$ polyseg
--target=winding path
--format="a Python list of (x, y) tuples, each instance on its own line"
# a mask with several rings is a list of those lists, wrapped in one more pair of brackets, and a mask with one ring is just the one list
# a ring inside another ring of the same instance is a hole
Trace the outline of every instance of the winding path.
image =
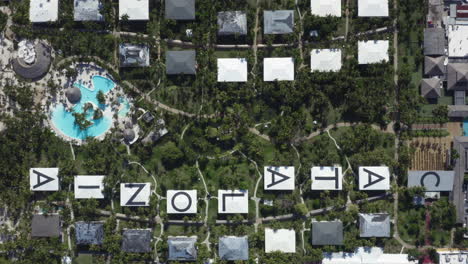
[(154, 190), (153, 188), (152, 192), (158, 199), (161, 199), (161, 195), (157, 194), (156, 190), (157, 188), (157, 181), (154, 175), (151, 173), (141, 164), (139, 162), (129, 161), (128, 164), (135, 164), (141, 167), (146, 173), (152, 177), (154, 184)]
[(258, 216), (260, 216), (259, 209), (260, 198), (257, 197), (257, 191), (261, 181), (263, 179), (263, 175), (259, 170), (257, 162), (253, 160), (243, 153), (244, 152), (239, 151), (244, 157), (252, 163), (253, 163), (258, 174), (258, 179), (255, 186), (254, 193), (253, 197), (251, 197), (251, 201), (252, 199), (255, 203), (255, 221), (254, 226), (256, 234), (258, 231), (258, 225), (262, 223), (262, 219)]
[(207, 235), (205, 239), (202, 243), (203, 244), (205, 244), (209, 252), (210, 251), (211, 251), (209, 239), (210, 235), (210, 228), (208, 224), (209, 203), (209, 194), (205, 180), (203, 175), (200, 169), (198, 159), (196, 162), (196, 167), (199, 175), (202, 181), (205, 191), (205, 195), (203, 199), (205, 203), (205, 210), (204, 225), (207, 229)]
[[(180, 40), (174, 39), (176, 40), (170, 39), (164, 39), (160, 40), (170, 46), (177, 46), (187, 48), (196, 48), (200, 46), (191, 42), (187, 42)], [(246, 44), (213, 44), (212, 47), (216, 49), (252, 49), (254, 45)], [(132, 37), (140, 36), (138, 37), (150, 38), (150, 36), (146, 34), (142, 34), (138, 33), (120, 31), (122, 32), (116, 32), (115, 35), (134, 36)], [(272, 44), (271, 47), (275, 48), (286, 47), (292, 47), (296, 44)], [(256, 47), (259, 48), (269, 48), (270, 46), (266, 44), (257, 44)]]

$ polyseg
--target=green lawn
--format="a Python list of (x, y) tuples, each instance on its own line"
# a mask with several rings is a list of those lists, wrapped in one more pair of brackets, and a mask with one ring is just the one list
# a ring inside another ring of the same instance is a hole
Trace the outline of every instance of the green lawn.
[(78, 257), (73, 260), (73, 263), (76, 264), (92, 264), (93, 262), (93, 258), (91, 254), (79, 254)]

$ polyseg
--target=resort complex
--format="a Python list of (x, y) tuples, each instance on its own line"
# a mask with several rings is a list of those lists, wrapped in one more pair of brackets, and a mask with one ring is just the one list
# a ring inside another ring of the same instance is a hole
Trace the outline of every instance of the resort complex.
[(109, 263), (290, 264), (468, 264), (468, 66), (468, 0), (248, 0), (226, 1), (196, 0), (82, 0), (66, 1), (50, 0), (6, 1), (0, 1), (0, 246), (0, 263), (25, 263), (70, 264)]

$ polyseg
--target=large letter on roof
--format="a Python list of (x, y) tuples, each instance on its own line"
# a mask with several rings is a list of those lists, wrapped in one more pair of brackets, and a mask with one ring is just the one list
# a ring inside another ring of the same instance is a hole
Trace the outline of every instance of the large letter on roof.
[(271, 166), (267, 167), (264, 167), (264, 190), (294, 190), (294, 167), (290, 166), (282, 166), (276, 167)]
[(150, 198), (150, 183), (121, 183), (121, 191), (120, 195), (121, 199), (121, 206), (148, 206)]
[(234, 214), (238, 213), (243, 214), (248, 214), (248, 191), (234, 190), (218, 190), (218, 213), (223, 214)]
[(30, 168), (30, 190), (35, 191), (58, 191), (59, 189), (58, 168)]
[(88, 199), (92, 198), (99, 199), (103, 199), (104, 197), (103, 193), (104, 187), (103, 180), (105, 176), (99, 175), (75, 175), (74, 187), (75, 199)]
[(197, 190), (167, 190), (167, 214), (197, 214)]
[(425, 187), (425, 190), (430, 192), (447, 191), (453, 191), (454, 175), (454, 171), (409, 171), (408, 176), (408, 187), (413, 187), (418, 186)]
[(328, 167), (312, 167), (311, 172), (312, 183), (311, 188), (313, 190), (342, 190), (342, 168), (339, 166), (330, 166)]
[(389, 168), (385, 166), (380, 166), (376, 167), (359, 167), (359, 190), (390, 190), (390, 175)]

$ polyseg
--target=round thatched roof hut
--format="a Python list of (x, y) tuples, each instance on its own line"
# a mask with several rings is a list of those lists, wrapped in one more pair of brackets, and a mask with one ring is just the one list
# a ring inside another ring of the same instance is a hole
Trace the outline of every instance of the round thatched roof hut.
[(50, 67), (51, 61), (51, 48), (41, 41), (37, 41), (36, 43), (29, 41), (22, 41), (18, 46), (18, 50), (14, 53), (12, 61), (13, 70), (21, 77), (29, 80), (36, 81), (42, 78), (48, 71)]
[(81, 98), (81, 92), (79, 88), (75, 87), (71, 87), (66, 90), (65, 94), (67, 98), (70, 103), (75, 104), (79, 102)]
[(133, 129), (125, 129), (123, 133), (123, 137), (126, 142), (130, 142), (134, 140), (135, 138), (135, 133)]

